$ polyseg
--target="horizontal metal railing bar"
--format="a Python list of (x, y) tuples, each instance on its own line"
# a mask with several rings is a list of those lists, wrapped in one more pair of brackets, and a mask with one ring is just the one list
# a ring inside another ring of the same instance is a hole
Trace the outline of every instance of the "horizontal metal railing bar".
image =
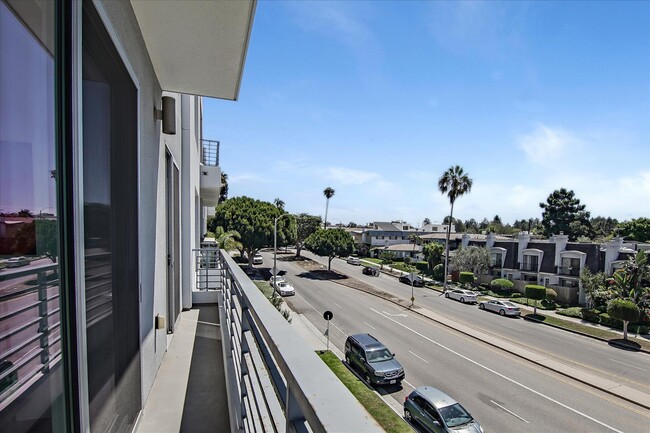
[(108, 277), (112, 277), (112, 271), (106, 271), (108, 272), (98, 273), (100, 274), (90, 275), (86, 274), (85, 280), (88, 281), (94, 281), (99, 279)]
[(5, 313), (1, 314), (0, 315), (0, 321), (5, 320), (13, 316), (17, 315), (35, 308), (39, 306), (41, 302), (42, 301), (33, 301), (21, 307)]
[(286, 382), (286, 386), (290, 389), (298, 406), (309, 426), (310, 430), (316, 433), (337, 432), (379, 432), (383, 431), (333, 373), (304, 342), (302, 338), (276, 310), (243, 271), (223, 249), (221, 255), (240, 289), (244, 301), (247, 305), (262, 338), (263, 343), (267, 346)]
[(9, 293), (7, 293), (0, 295), (0, 301), (4, 302), (12, 299), (21, 297), (32, 293), (37, 292), (41, 289), (45, 289), (46, 290), (58, 287), (58, 280), (54, 281), (52, 280), (43, 285), (32, 285), (24, 287), (25, 288), (15, 289)]
[(33, 343), (39, 340), (44, 333), (34, 333), (33, 336), (10, 348), (8, 351), (0, 353), (0, 359), (6, 359)]
[(17, 278), (48, 271), (57, 270), (59, 265), (55, 263), (53, 264), (31, 265), (23, 269), (16, 268), (15, 270), (9, 271), (5, 271), (0, 274), (0, 282), (4, 281), (8, 281)]
[(14, 328), (12, 328), (7, 332), (0, 334), (0, 340), (3, 340), (20, 332), (40, 322), (41, 318), (37, 317), (23, 323), (19, 326)]
[(39, 356), (45, 350), (41, 348), (36, 348), (24, 356), (16, 363), (10, 368), (6, 370), (2, 373), (0, 373), (0, 380), (2, 380), (9, 376), (12, 372), (20, 370), (19, 369), (27, 364), (35, 358)]

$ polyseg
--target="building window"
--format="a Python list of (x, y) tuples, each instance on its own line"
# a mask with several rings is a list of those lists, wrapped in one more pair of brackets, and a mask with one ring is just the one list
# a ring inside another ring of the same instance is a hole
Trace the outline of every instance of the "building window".
[(0, 287), (0, 432), (66, 432), (64, 380), (65, 341), (61, 330), (62, 288), (60, 279), (58, 203), (57, 199), (55, 91), (56, 86), (54, 36), (55, 21), (54, 2), (2, 0), (0, 4), (0, 256), (8, 258)]

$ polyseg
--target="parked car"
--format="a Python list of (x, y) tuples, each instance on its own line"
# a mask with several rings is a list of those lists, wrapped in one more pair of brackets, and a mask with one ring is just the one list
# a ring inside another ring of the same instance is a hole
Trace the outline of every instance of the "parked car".
[(420, 386), (413, 391), (405, 398), (404, 407), (404, 418), (411, 423), (418, 424), (430, 431), (436, 433), (483, 433), (484, 431), (480, 425), (465, 408), (445, 393), (433, 387), (427, 386)]
[(350, 256), (346, 260), (348, 264), (357, 265), (361, 265), (361, 261), (358, 257), (354, 257)]
[(453, 290), (449, 290), (445, 292), (445, 297), (457, 300), (463, 303), (477, 303), (478, 301), (476, 293), (469, 290), (461, 289), (455, 289)]
[(378, 268), (369, 266), (365, 266), (362, 271), (363, 274), (374, 276), (379, 276), (380, 274), (380, 272)]
[(502, 316), (506, 315), (511, 316), (520, 316), (521, 312), (520, 308), (512, 302), (507, 301), (493, 300), (488, 301), (484, 301), (478, 304), (479, 309), (497, 312)]
[(394, 354), (389, 351), (386, 347), (370, 334), (355, 334), (348, 337), (345, 344), (345, 359), (349, 366), (359, 371), (369, 385), (400, 384), (405, 377), (404, 370), (401, 364), (395, 359)]
[(281, 296), (291, 296), (295, 295), (295, 290), (293, 286), (288, 282), (284, 280), (278, 280), (275, 285), (275, 289), (277, 293)]
[(15, 268), (25, 266), (29, 264), (30, 263), (28, 259), (24, 257), (15, 257), (8, 259), (5, 263), (7, 268)]
[[(275, 283), (279, 283), (280, 281), (284, 281), (284, 277), (282, 277), (278, 275), (278, 276), (275, 277)], [(275, 285), (273, 283), (273, 277), (272, 277), (270, 278), (269, 279), (269, 284), (272, 286), (270, 287), (275, 287)]]
[[(413, 286), (418, 287), (424, 287), (424, 281), (421, 276), (415, 275), (413, 281)], [(406, 274), (399, 277), (399, 281), (406, 284), (411, 285), (411, 278), (410, 274)]]
[(253, 264), (257, 265), (262, 264), (263, 264), (263, 258), (261, 254), (257, 253), (256, 253), (253, 258)]

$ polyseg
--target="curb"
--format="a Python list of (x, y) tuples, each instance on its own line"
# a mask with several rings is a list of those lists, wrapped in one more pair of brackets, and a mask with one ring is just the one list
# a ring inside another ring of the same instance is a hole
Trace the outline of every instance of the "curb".
[(642, 348), (632, 347), (623, 343), (620, 343), (615, 341), (611, 341), (607, 339), (582, 332), (580, 331), (567, 328), (530, 317), (521, 315), (522, 319), (538, 323), (558, 329), (587, 337), (601, 341), (623, 349), (646, 353), (650, 354), (650, 350)]

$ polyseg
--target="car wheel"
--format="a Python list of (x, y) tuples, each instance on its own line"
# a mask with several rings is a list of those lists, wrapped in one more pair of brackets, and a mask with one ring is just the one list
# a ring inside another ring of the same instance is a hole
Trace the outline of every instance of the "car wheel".
[(449, 293), (445, 293), (445, 297), (448, 298), (449, 298)]
[(411, 422), (413, 421), (412, 415), (408, 409), (405, 409), (404, 412), (404, 417), (406, 421)]
[(482, 304), (479, 304), (479, 309), (484, 310), (485, 308), (486, 307)]
[(463, 297), (461, 297), (460, 300), (461, 303), (465, 303), (465, 301)]
[(349, 355), (346, 355), (345, 358), (346, 363), (351, 366), (350, 361)]
[(501, 316), (505, 316), (505, 310), (501, 309), (499, 312), (499, 313)]

